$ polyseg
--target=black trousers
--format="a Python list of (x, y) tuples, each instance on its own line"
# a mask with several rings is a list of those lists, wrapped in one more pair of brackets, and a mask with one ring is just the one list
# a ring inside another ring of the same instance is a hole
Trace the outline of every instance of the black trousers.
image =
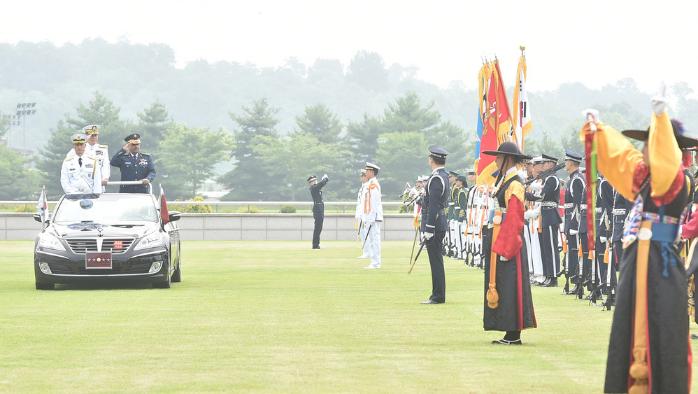
[(324, 217), (324, 204), (315, 204), (313, 207), (314, 227), (312, 245), (313, 248), (319, 248), (320, 242), (320, 235), (323, 227)]
[[(568, 275), (573, 278), (572, 283), (583, 283), (585, 278), (586, 279), (590, 277), (591, 269), (591, 263), (588, 257), (589, 255), (587, 233), (582, 233), (574, 235), (567, 235), (568, 239), (568, 260), (569, 258)], [(579, 255), (578, 255), (580, 243), (582, 250), (582, 278), (579, 277)], [(579, 244), (577, 241), (579, 238)]]
[(445, 276), (442, 251), (442, 243), (445, 235), (445, 231), (436, 231), (433, 237), (426, 242), (426, 246), (428, 254), (431, 271), (432, 283), (432, 291), (430, 299), (437, 302), (445, 302)]
[(558, 250), (558, 235), (559, 229), (557, 225), (553, 226), (544, 226), (541, 231), (539, 239), (540, 239), (541, 258), (543, 267), (543, 272), (544, 276), (551, 279), (556, 277), (560, 269), (560, 256)]

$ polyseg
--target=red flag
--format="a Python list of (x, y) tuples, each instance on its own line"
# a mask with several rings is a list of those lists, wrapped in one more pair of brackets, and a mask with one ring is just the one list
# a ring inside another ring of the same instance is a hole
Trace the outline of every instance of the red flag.
[(169, 213), (167, 205), (167, 203), (165, 195), (164, 190), (161, 185), (160, 204), (160, 210), (161, 220), (163, 225), (169, 223)]
[[(496, 85), (495, 78), (496, 70), (489, 75), (489, 86), (483, 98), (483, 104), (485, 104), (485, 108), (483, 108), (483, 116), (484, 129), (480, 144), (480, 152), (491, 150), (495, 150), (498, 148), (497, 133), (493, 119), (497, 113), (496, 90)], [(477, 166), (478, 177), (482, 174), (485, 169), (489, 167), (495, 160), (495, 156), (480, 154)]]

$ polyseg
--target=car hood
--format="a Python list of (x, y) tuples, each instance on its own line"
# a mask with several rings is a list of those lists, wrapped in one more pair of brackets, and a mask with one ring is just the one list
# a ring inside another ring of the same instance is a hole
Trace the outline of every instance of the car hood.
[[(147, 234), (158, 230), (159, 224), (155, 223), (126, 224), (105, 225), (101, 225), (101, 232), (102, 237), (111, 237), (140, 238)], [(84, 225), (79, 223), (74, 225), (65, 225), (53, 223), (47, 230), (52, 232), (56, 235), (63, 238), (80, 237), (95, 237), (100, 235), (100, 231), (96, 228), (100, 226), (100, 224), (94, 225), (88, 224)]]

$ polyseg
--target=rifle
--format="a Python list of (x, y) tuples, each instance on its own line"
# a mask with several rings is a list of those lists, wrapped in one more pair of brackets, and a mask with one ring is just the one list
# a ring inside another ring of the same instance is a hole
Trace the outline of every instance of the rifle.
[(371, 226), (370, 224), (366, 233), (365, 238), (362, 245), (362, 250), (364, 250), (365, 246), (366, 243), (373, 225), (372, 223)]
[(418, 235), (419, 232), (418, 229), (415, 229), (415, 235), (413, 241), (412, 249), (410, 258), (409, 262), (411, 263), (414, 255), (414, 253), (416, 242)]
[(565, 163), (563, 162), (564, 163), (559, 163), (553, 168), (549, 170), (543, 172), (539, 174), (535, 177), (526, 181), (525, 184), (526, 186), (529, 185), (537, 180), (546, 178), (549, 176), (553, 175), (563, 168), (565, 168)]
[(426, 239), (421, 242), (420, 243), (420, 247), (414, 259), (411, 263), (410, 270), (409, 268), (408, 274), (412, 274), (411, 273), (416, 263), (418, 258), (422, 251), (427, 241), (426, 242)]

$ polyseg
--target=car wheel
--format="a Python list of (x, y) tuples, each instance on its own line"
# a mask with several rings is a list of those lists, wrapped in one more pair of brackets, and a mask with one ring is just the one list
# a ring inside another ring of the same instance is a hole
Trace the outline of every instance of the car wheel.
[(163, 267), (165, 273), (165, 277), (162, 281), (154, 282), (153, 285), (154, 288), (164, 288), (162, 289), (170, 288), (171, 282), (169, 271), (169, 266), (165, 267)]
[(177, 262), (177, 267), (172, 276), (171, 281), (177, 283), (181, 282), (181, 260)]
[(37, 290), (52, 290), (55, 288), (54, 283), (44, 282), (37, 282), (39, 281), (35, 282), (35, 286)]

